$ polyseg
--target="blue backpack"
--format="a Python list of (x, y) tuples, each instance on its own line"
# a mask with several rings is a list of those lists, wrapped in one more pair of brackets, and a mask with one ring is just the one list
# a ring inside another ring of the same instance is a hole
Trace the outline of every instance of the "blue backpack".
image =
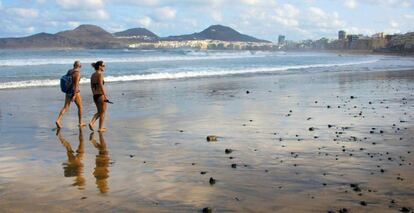
[(61, 90), (62, 92), (68, 94), (72, 94), (73, 92), (73, 83), (72, 74), (69, 70), (67, 73), (68, 74), (63, 75), (60, 80), (60, 84)]

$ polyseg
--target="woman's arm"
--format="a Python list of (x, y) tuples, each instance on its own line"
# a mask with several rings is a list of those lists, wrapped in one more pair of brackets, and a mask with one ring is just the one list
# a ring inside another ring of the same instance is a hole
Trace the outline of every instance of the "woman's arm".
[(99, 88), (101, 88), (101, 90), (104, 96), (104, 99), (107, 100), (106, 94), (103, 83), (104, 82), (103, 75), (104, 74), (100, 74), (99, 77), (98, 81), (99, 83)]

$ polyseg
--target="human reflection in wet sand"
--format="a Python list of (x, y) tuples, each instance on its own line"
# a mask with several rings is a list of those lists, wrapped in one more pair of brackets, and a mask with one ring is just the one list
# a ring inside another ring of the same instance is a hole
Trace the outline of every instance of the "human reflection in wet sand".
[(83, 190), (85, 185), (85, 179), (83, 175), (83, 170), (84, 166), (82, 162), (84, 154), (84, 144), (82, 128), (79, 128), (79, 144), (75, 155), (75, 153), (72, 148), (70, 143), (64, 138), (60, 132), (60, 129), (57, 129), (57, 134), (58, 138), (62, 144), (66, 149), (68, 159), (67, 162), (63, 163), (64, 175), (66, 177), (75, 177), (74, 182), (71, 186), (77, 186), (79, 190), (80, 189)]
[(90, 141), (94, 146), (94, 147), (98, 149), (98, 155), (96, 155), (96, 159), (95, 161), (96, 165), (93, 174), (94, 175), (96, 179), (96, 183), (97, 187), (102, 194), (106, 194), (109, 190), (107, 178), (109, 177), (109, 168), (108, 170), (110, 158), (109, 157), (106, 144), (103, 136), (103, 132), (99, 132), (99, 143), (97, 143), (94, 137), (94, 133), (93, 131), (90, 135)]

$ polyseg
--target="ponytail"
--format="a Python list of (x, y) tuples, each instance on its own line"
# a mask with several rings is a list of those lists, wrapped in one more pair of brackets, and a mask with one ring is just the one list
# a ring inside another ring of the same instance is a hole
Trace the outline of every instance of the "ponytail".
[(91, 63), (91, 66), (96, 70), (98, 70), (101, 65), (103, 65), (104, 62), (102, 61), (96, 61), (98, 62)]

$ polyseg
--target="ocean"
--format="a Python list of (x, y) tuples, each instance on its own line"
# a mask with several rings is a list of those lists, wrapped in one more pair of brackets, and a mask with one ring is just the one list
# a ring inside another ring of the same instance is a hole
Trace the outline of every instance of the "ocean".
[(247, 75), (283, 75), (314, 72), (336, 72), (390, 70), (402, 70), (412, 68), (414, 64), (413, 58), (394, 56), (372, 55), (359, 55), (315, 52), (276, 52), (254, 51), (220, 51), (185, 49), (143, 50), (125, 49), (97, 50), (73, 50), (69, 49), (55, 50), (37, 50), (0, 50), (0, 89), (54, 86), (58, 86), (60, 76), (64, 75), (76, 59), (83, 63), (81, 84), (89, 82), (89, 76), (94, 72), (90, 64), (98, 60), (102, 60), (106, 62), (105, 82), (112, 82), (165, 80), (183, 78), (202, 78), (216, 76)]

